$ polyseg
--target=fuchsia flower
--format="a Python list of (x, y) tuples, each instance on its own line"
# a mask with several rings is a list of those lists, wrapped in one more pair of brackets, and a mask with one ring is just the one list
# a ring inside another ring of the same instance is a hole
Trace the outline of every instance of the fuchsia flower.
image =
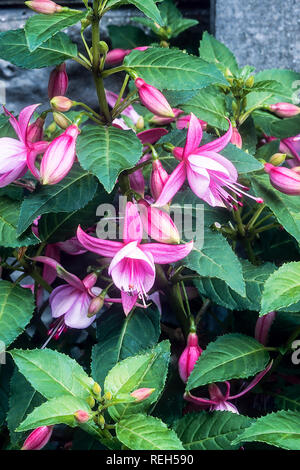
[(94, 252), (105, 257), (112, 258), (108, 272), (112, 278), (114, 283), (121, 291), (123, 307), (126, 316), (131, 310), (138, 298), (142, 299), (145, 306), (145, 299), (148, 299), (147, 293), (153, 286), (155, 278), (155, 263), (162, 264), (169, 264), (183, 258), (189, 254), (193, 246), (193, 241), (186, 244), (178, 245), (171, 245), (155, 243), (148, 243), (142, 244), (143, 228), (136, 204), (128, 202), (126, 206), (123, 234), (123, 242), (112, 241), (94, 238), (86, 234), (79, 226), (77, 232), (78, 239), (83, 246), (90, 251)]
[(41, 181), (42, 184), (55, 184), (62, 180), (69, 172), (75, 160), (76, 142), (77, 137), (80, 131), (76, 125), (71, 125), (59, 136), (51, 142), (41, 160), (40, 170), (35, 166), (35, 162), (37, 155), (36, 153), (29, 154), (27, 160), (28, 167), (34, 176)]
[(272, 367), (273, 361), (271, 361), (269, 365), (265, 369), (255, 376), (255, 378), (239, 393), (235, 395), (230, 395), (230, 383), (227, 381), (225, 382), (226, 386), (226, 391), (224, 395), (216, 384), (210, 384), (208, 388), (209, 389), (210, 399), (202, 398), (194, 396), (187, 391), (184, 395), (185, 400), (205, 408), (209, 406), (211, 411), (217, 410), (222, 411), (228, 411), (239, 414), (237, 407), (228, 400), (233, 400), (239, 398), (244, 395), (256, 386), (258, 383)]
[[(234, 192), (239, 199), (248, 189), (237, 182), (238, 174), (233, 164), (227, 159), (218, 153), (221, 150), (229, 143), (232, 136), (232, 126), (229, 122), (229, 129), (226, 134), (219, 138), (202, 146), (198, 147), (202, 138), (202, 128), (197, 118), (192, 113), (187, 134), (186, 143), (184, 148), (175, 147), (173, 151), (174, 156), (181, 161), (169, 177), (155, 205), (162, 206), (168, 203), (179, 190), (187, 178), (192, 191), (211, 206), (232, 207), (236, 209), (236, 205), (242, 205), (242, 203), (234, 198), (229, 192)], [(257, 198), (247, 195), (258, 202), (263, 202), (261, 198)]]
[(230, 142), (237, 147), (241, 149), (242, 147), (242, 138), (237, 128), (235, 127), (233, 127), (232, 132), (232, 136)]
[(264, 167), (265, 171), (269, 174), (270, 182), (274, 188), (285, 194), (292, 195), (300, 195), (300, 176), (295, 170), (284, 167), (278, 167), (274, 166), (270, 163), (265, 163)]
[(66, 65), (67, 64), (63, 63), (59, 65), (51, 72), (49, 79), (48, 88), (48, 92), (49, 100), (50, 100), (56, 96), (63, 96), (66, 94), (68, 87), (69, 79), (68, 81), (68, 76), (66, 70)]
[(17, 179), (25, 175), (27, 171), (27, 162), (28, 158), (35, 158), (40, 153), (44, 152), (48, 145), (48, 142), (32, 142), (28, 137), (28, 132), (32, 140), (31, 129), (29, 123), (32, 116), (39, 104), (35, 104), (25, 108), (20, 112), (18, 120), (4, 108), (5, 114), (10, 116), (9, 121), (17, 134), (18, 140), (13, 138), (6, 137), (0, 138), (1, 155), (0, 156), (0, 187), (6, 186)]
[(277, 312), (273, 311), (265, 315), (258, 318), (256, 323), (255, 330), (255, 339), (261, 343), (261, 344), (266, 345), (268, 341), (268, 338), (271, 326), (274, 321), (276, 317), (276, 313)]
[(143, 200), (139, 200), (138, 205), (140, 212), (141, 221), (142, 221), (145, 232), (152, 238), (160, 243), (165, 243), (169, 244), (176, 243), (176, 244), (180, 242), (180, 236), (177, 228), (170, 216), (164, 211), (150, 205), (147, 201)]
[(268, 109), (278, 116), (283, 118), (287, 118), (292, 117), (300, 113), (300, 108), (294, 104), (282, 102), (278, 102), (280, 103), (271, 104)]
[(189, 333), (187, 340), (187, 345), (180, 357), (178, 362), (179, 374), (182, 380), (186, 383), (198, 359), (202, 353), (202, 350), (198, 343), (198, 338), (196, 333)]
[(140, 100), (143, 105), (150, 111), (154, 114), (162, 117), (171, 118), (175, 118), (174, 113), (170, 105), (162, 93), (156, 88), (148, 84), (141, 78), (137, 78), (135, 81), (135, 84), (138, 90)]
[(21, 450), (39, 450), (43, 448), (49, 441), (51, 437), (53, 430), (53, 426), (41, 426), (32, 431), (26, 439), (23, 445)]

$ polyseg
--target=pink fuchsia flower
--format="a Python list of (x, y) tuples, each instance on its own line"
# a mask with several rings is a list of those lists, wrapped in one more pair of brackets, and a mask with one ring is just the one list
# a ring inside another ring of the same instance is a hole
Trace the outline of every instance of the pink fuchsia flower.
[(233, 127), (232, 132), (232, 136), (230, 142), (237, 147), (241, 149), (242, 147), (242, 138), (237, 128), (235, 127)]
[[(191, 116), (192, 115), (185, 115), (178, 118), (176, 124), (177, 129), (181, 129), (188, 128), (190, 122)], [(206, 130), (207, 126), (207, 122), (200, 119), (198, 119), (198, 121), (202, 128), (202, 130)]]
[(33, 143), (28, 139), (29, 123), (32, 116), (39, 104), (26, 107), (19, 113), (19, 118), (17, 119), (4, 108), (6, 115), (10, 116), (9, 121), (17, 134), (18, 140), (13, 138), (6, 137), (0, 138), (1, 153), (0, 158), (0, 187), (6, 186), (17, 179), (22, 177), (27, 171), (27, 160), (29, 157), (34, 158), (40, 153), (41, 153), (47, 148), (48, 144), (47, 142), (37, 142)]
[(300, 176), (297, 172), (285, 167), (277, 167), (269, 163), (265, 163), (264, 167), (265, 171), (269, 174), (270, 182), (274, 188), (281, 192), (285, 194), (292, 195), (300, 195)]
[(162, 164), (160, 160), (156, 159), (155, 159), (152, 164), (152, 171), (150, 177), (150, 190), (153, 197), (155, 201), (158, 199), (169, 177), (169, 175), (165, 169), (164, 169)]
[(54, 245), (57, 247), (61, 250), (69, 254), (69, 255), (73, 255), (75, 256), (80, 255), (84, 253), (86, 253), (87, 250), (80, 244), (77, 238), (78, 237), (72, 237), (72, 238), (62, 242), (58, 242)]
[(41, 181), (42, 184), (55, 184), (62, 180), (69, 172), (75, 160), (76, 142), (77, 137), (80, 131), (76, 125), (71, 125), (59, 136), (51, 142), (41, 160), (40, 171), (35, 167), (36, 154), (29, 154), (27, 161), (28, 167), (34, 176)]
[(141, 78), (137, 78), (135, 81), (135, 84), (138, 90), (139, 95), (141, 103), (150, 111), (154, 114), (163, 117), (174, 118), (174, 113), (170, 105), (162, 93), (156, 88), (148, 84)]
[(184, 397), (187, 401), (200, 406), (204, 408), (210, 407), (210, 411), (218, 410), (221, 411), (228, 411), (239, 414), (237, 407), (228, 400), (233, 400), (239, 398), (247, 393), (257, 385), (261, 380), (269, 371), (272, 367), (273, 361), (271, 361), (269, 365), (265, 369), (255, 376), (255, 378), (239, 393), (235, 395), (230, 395), (230, 383), (227, 381), (225, 382), (226, 386), (226, 391), (224, 395), (216, 384), (210, 384), (208, 388), (209, 389), (210, 399), (202, 398), (194, 396), (188, 392), (184, 393)]
[(300, 113), (300, 108), (294, 104), (282, 102), (278, 102), (280, 103), (271, 104), (268, 109), (278, 116), (283, 118), (287, 118), (292, 117)]
[(198, 343), (198, 338), (196, 332), (191, 332), (188, 336), (187, 341), (187, 345), (180, 357), (178, 362), (179, 374), (182, 380), (182, 381), (186, 383), (198, 359), (202, 353), (202, 350)]
[(177, 244), (180, 242), (180, 238), (178, 230), (170, 216), (164, 211), (150, 205), (147, 201), (143, 200), (139, 200), (138, 205), (140, 211), (140, 215), (143, 226), (146, 233), (153, 239), (161, 243), (173, 244)]
[(33, 0), (29, 1), (26, 1), (25, 4), (30, 8), (36, 12), (38, 13), (47, 14), (53, 14), (62, 10), (64, 8), (63, 7), (50, 0)]
[(43, 448), (49, 441), (51, 437), (53, 430), (53, 426), (41, 426), (32, 431), (26, 439), (23, 445), (21, 450), (39, 450)]
[(166, 125), (172, 123), (170, 122), (174, 122), (179, 115), (184, 113), (185, 112), (180, 109), (174, 108), (172, 108), (174, 115), (174, 117), (163, 117), (155, 115), (148, 121), (151, 123), (157, 125)]
[(269, 335), (270, 329), (276, 317), (276, 313), (277, 312), (273, 311), (265, 315), (258, 318), (255, 328), (255, 339), (262, 344), (265, 345), (267, 344)]
[(105, 240), (92, 237), (86, 234), (79, 226), (77, 232), (78, 239), (83, 246), (90, 251), (94, 252), (105, 257), (112, 258), (108, 272), (114, 283), (121, 291), (123, 308), (126, 315), (131, 311), (138, 298), (142, 299), (145, 306), (145, 299), (148, 299), (147, 293), (153, 286), (155, 278), (155, 263), (162, 264), (168, 264), (180, 260), (189, 254), (192, 249), (193, 245), (192, 241), (186, 244), (178, 245), (171, 245), (155, 243), (141, 243), (143, 235), (143, 227), (137, 206), (129, 201), (126, 206), (123, 234), (123, 242)]
[(50, 100), (56, 96), (63, 96), (66, 94), (68, 87), (69, 79), (68, 81), (68, 76), (66, 70), (66, 65), (67, 64), (63, 63), (59, 65), (51, 72), (49, 79), (48, 88), (48, 92), (49, 100)]
[[(155, 205), (159, 206), (163, 206), (168, 203), (179, 190), (187, 178), (192, 191), (200, 198), (212, 206), (229, 207), (237, 208), (237, 205), (242, 205), (242, 203), (234, 198), (229, 192), (235, 193), (239, 199), (248, 189), (237, 182), (238, 174), (233, 164), (227, 159), (218, 153), (221, 150), (230, 142), (232, 135), (232, 127), (229, 121), (229, 130), (221, 137), (204, 145), (199, 147), (202, 137), (202, 129), (197, 118), (192, 113), (188, 129), (185, 148), (175, 147), (172, 152), (176, 158), (180, 160), (180, 164), (176, 168), (169, 177)], [(261, 198), (257, 198), (247, 195), (258, 202), (263, 202)]]
[[(284, 154), (290, 155), (290, 156), (294, 157), (293, 161), (291, 162), (291, 166), (296, 165), (299, 163), (300, 159), (300, 134), (297, 135), (293, 137), (287, 138), (281, 140), (279, 146), (279, 151)], [(262, 144), (268, 143), (272, 141), (277, 140), (277, 138), (272, 136), (268, 136), (264, 134), (264, 136), (262, 140), (261, 141)]]

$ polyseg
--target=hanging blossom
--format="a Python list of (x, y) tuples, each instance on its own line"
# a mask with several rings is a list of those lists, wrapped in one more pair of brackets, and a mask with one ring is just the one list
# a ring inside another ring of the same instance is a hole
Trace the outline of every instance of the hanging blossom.
[(176, 245), (172, 245), (156, 243), (141, 243), (143, 235), (143, 227), (137, 206), (131, 202), (127, 202), (125, 214), (123, 233), (123, 242), (105, 240), (92, 237), (86, 234), (79, 226), (77, 232), (77, 236), (80, 243), (87, 249), (105, 257), (112, 258), (108, 272), (114, 283), (121, 291), (123, 308), (126, 315), (131, 311), (138, 298), (142, 300), (146, 307), (145, 301), (148, 297), (147, 293), (153, 286), (155, 279), (155, 263), (162, 264), (168, 264), (180, 260), (189, 254), (193, 247), (193, 241), (186, 244)]
[(228, 411), (239, 414), (238, 409), (229, 401), (239, 398), (247, 393), (256, 386), (272, 367), (273, 361), (271, 361), (269, 365), (265, 369), (255, 376), (255, 378), (239, 393), (235, 395), (230, 395), (230, 383), (227, 381), (225, 382), (226, 386), (226, 391), (224, 395), (220, 389), (217, 385), (213, 383), (208, 386), (210, 397), (210, 399), (202, 398), (194, 396), (187, 391), (184, 395), (184, 399), (192, 403), (200, 406), (204, 408), (210, 407), (210, 411), (218, 410), (219, 411)]
[[(185, 148), (175, 147), (173, 150), (173, 154), (180, 162), (167, 181), (155, 205), (159, 206), (163, 206), (169, 202), (182, 186), (187, 178), (192, 191), (200, 198), (213, 207), (218, 206), (223, 207), (236, 208), (243, 205), (240, 201), (234, 198), (230, 193), (235, 193), (239, 200), (248, 188), (242, 185), (237, 182), (238, 176), (237, 170), (230, 161), (218, 153), (220, 151), (225, 148), (230, 141), (232, 136), (232, 127), (229, 121), (229, 130), (221, 137), (213, 141), (199, 147), (202, 137), (202, 128), (197, 118), (191, 113), (190, 123), (188, 129)], [(262, 199), (247, 195), (257, 202), (262, 203)]]
[(32, 116), (39, 104), (35, 104), (24, 108), (20, 113), (17, 120), (5, 107), (4, 110), (6, 115), (10, 116), (9, 121), (16, 133), (18, 139), (6, 137), (0, 138), (1, 155), (0, 156), (0, 187), (3, 187), (24, 176), (27, 171), (27, 162), (28, 158), (34, 159), (39, 154), (45, 151), (49, 144), (50, 143), (42, 141), (34, 142), (30, 139), (31, 132), (29, 123)]

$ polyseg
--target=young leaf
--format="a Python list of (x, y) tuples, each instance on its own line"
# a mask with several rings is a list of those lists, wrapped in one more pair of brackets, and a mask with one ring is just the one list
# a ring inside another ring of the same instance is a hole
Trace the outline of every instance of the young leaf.
[(265, 443), (288, 450), (300, 450), (300, 431), (299, 427), (300, 417), (300, 412), (292, 411), (280, 411), (276, 413), (272, 413), (257, 419), (255, 422), (233, 441), (233, 445), (244, 442), (251, 442), (256, 441)]
[(129, 448), (133, 450), (185, 450), (181, 442), (173, 430), (168, 429), (167, 425), (157, 418), (140, 414), (135, 414), (125, 418), (116, 424), (116, 431), (118, 439)]
[(0, 242), (1, 246), (15, 248), (15, 247), (28, 246), (37, 244), (39, 240), (37, 238), (31, 231), (28, 231), (22, 235), (18, 237), (17, 228), (18, 220), (20, 212), (21, 204), (19, 201), (14, 201), (9, 198), (5, 197), (0, 197)]
[(175, 422), (174, 429), (186, 450), (238, 450), (239, 444), (232, 446), (232, 441), (251, 424), (251, 418), (225, 411), (216, 411), (208, 413), (204, 411), (197, 413), (190, 413)]
[(219, 41), (206, 31), (205, 31), (200, 42), (199, 54), (201, 58), (208, 62), (213, 63), (217, 66), (224, 71), (228, 68), (231, 72), (233, 76), (238, 73), (239, 69), (236, 59), (234, 55), (224, 44)]
[(48, 213), (70, 212), (83, 207), (92, 199), (97, 189), (97, 179), (87, 171), (83, 171), (77, 163), (65, 178), (58, 183), (52, 186), (40, 186), (36, 191), (25, 198), (22, 204), (17, 228), (18, 234), (22, 234), (35, 219), (40, 215)]
[(283, 265), (273, 273), (270, 276), (265, 283), (262, 299), (262, 303), (260, 315), (263, 315), (273, 310), (282, 309), (294, 304), (300, 301), (300, 262), (291, 262)]
[(288, 387), (287, 387), (280, 391), (281, 392), (276, 393), (275, 400), (276, 405), (279, 410), (288, 410), (300, 412), (300, 385), (293, 385)]
[(89, 125), (84, 128), (78, 138), (77, 148), (78, 158), (83, 168), (95, 174), (103, 185), (106, 191), (110, 193), (113, 189), (119, 174), (124, 170), (132, 168), (138, 161), (142, 154), (142, 144), (132, 131), (125, 131), (112, 127), (102, 127)]
[(198, 24), (198, 21), (196, 20), (185, 18), (182, 15), (180, 11), (174, 4), (172, 0), (164, 0), (160, 6), (159, 5), (159, 9), (163, 22), (163, 23), (166, 28), (170, 28), (171, 31), (169, 36), (172, 38), (176, 37), (182, 32), (189, 28)]
[(146, 46), (151, 43), (151, 40), (140, 28), (130, 25), (123, 26), (109, 25), (108, 28), (110, 38), (112, 43), (112, 47), (115, 48), (132, 49), (136, 47)]
[(125, 317), (124, 312), (117, 308), (113, 309), (111, 308), (103, 314), (98, 324), (98, 332), (99, 330), (98, 343), (93, 347), (92, 354), (92, 374), (94, 379), (102, 386), (105, 378), (110, 369), (116, 364), (129, 356), (133, 356), (154, 345), (158, 341), (160, 333), (160, 315), (157, 309), (151, 308), (145, 309), (135, 309), (134, 312)]
[(132, 413), (142, 412), (148, 409), (150, 405), (156, 401), (161, 393), (165, 383), (167, 373), (170, 354), (170, 345), (168, 341), (163, 341), (156, 346), (153, 350), (141, 355), (126, 358), (111, 369), (105, 380), (104, 386), (104, 390), (111, 392), (114, 398), (118, 398), (118, 395), (130, 394), (133, 391), (140, 388), (155, 388), (155, 390), (147, 399), (140, 402), (127, 403), (109, 407), (108, 410), (114, 420), (118, 420)]
[(84, 399), (68, 395), (62, 395), (47, 401), (32, 411), (20, 425), (17, 430), (18, 432), (31, 430), (41, 426), (48, 426), (58, 424), (65, 424), (71, 427), (77, 427), (79, 424), (75, 417), (75, 413), (79, 410), (82, 410), (91, 413), (90, 407)]
[(0, 58), (6, 60), (19, 67), (28, 69), (41, 68), (53, 65), (58, 65), (66, 60), (77, 56), (77, 46), (71, 41), (67, 35), (63, 33), (59, 33), (38, 47), (34, 52), (30, 52), (27, 43), (24, 29), (17, 29), (0, 33)]
[(94, 382), (85, 372), (77, 362), (64, 354), (49, 349), (37, 350), (27, 350), (15, 349), (10, 352), (16, 364), (20, 371), (37, 391), (43, 395), (46, 399), (56, 398), (62, 395), (68, 394), (80, 398), (87, 398), (90, 394), (90, 390)]
[(105, 9), (107, 10), (111, 8), (117, 8), (122, 5), (126, 5), (131, 4), (133, 5), (141, 11), (149, 18), (160, 25), (163, 24), (161, 16), (159, 11), (155, 3), (162, 0), (108, 0), (107, 5), (106, 3)]
[(5, 344), (6, 348), (21, 334), (31, 318), (34, 310), (34, 299), (30, 289), (26, 289), (5, 280), (1, 280), (0, 285), (0, 340)]
[(145, 51), (133, 51), (125, 58), (124, 63), (127, 66), (134, 69), (140, 77), (144, 79), (147, 83), (160, 89), (175, 90), (191, 90), (204, 88), (213, 84), (227, 84), (227, 82), (218, 69), (212, 64), (206, 62), (195, 56), (189, 55), (177, 49), (165, 49), (163, 54), (160, 48), (150, 48)]
[(242, 378), (247, 378), (256, 374), (265, 368), (269, 360), (269, 355), (262, 344), (258, 343), (255, 339), (238, 333), (222, 335), (215, 341), (210, 343), (199, 358), (187, 382), (187, 392), (200, 386), (216, 382), (222, 382), (226, 380)]

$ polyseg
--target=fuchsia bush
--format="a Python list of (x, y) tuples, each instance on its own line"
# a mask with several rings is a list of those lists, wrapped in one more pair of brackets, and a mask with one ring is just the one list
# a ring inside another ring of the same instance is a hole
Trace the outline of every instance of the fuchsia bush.
[[(192, 54), (199, 44), (187, 44), (187, 51), (173, 46), (174, 38), (198, 22), (184, 18), (171, 0), (138, 2), (107, 0), (83, 1), (84, 10), (73, 10), (48, 0), (25, 1), (34, 12), (23, 29), (0, 32), (0, 57), (21, 68), (52, 67), (43, 103), (30, 103), (16, 116), (7, 102), (0, 117), (0, 246), (1, 268), (0, 295), (0, 434), (4, 449), (27, 450), (81, 448), (148, 450), (230, 450), (264, 448), (300, 449), (299, 355), (300, 315), (299, 209), (300, 181), (300, 109), (294, 99), (298, 73), (286, 70), (266, 70), (255, 74), (252, 66), (239, 67), (232, 52), (208, 33), (203, 33), (198, 55)], [(122, 27), (124, 34), (110, 36), (110, 45), (100, 39), (101, 21), (108, 11), (125, 3), (135, 5), (146, 15), (134, 19), (152, 31), (148, 35), (138, 26)], [(68, 61), (77, 61), (85, 74), (92, 74), (99, 105), (96, 109), (81, 101), (81, 90), (77, 96), (68, 96)], [(63, 30), (78, 23), (82, 25), (77, 45)], [(117, 94), (111, 90), (111, 80), (116, 73), (124, 80)]]

